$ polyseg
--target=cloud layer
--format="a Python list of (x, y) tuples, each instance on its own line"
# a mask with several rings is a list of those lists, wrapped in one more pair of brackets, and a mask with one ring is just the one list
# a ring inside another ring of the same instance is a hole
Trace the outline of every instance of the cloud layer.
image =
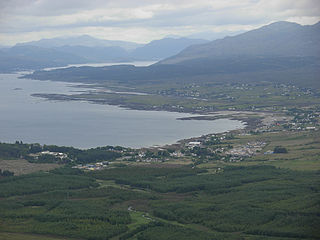
[(201, 32), (215, 31), (213, 32), (248, 30), (271, 22), (283, 20), (297, 22), (301, 24), (312, 24), (320, 21), (320, 7), (319, 0), (208, 0), (134, 0), (54, 0), (7, 0), (0, 2), (0, 44), (7, 44), (11, 45), (19, 42), (59, 36), (89, 34), (99, 38), (144, 42), (170, 35), (180, 35), (184, 36)]

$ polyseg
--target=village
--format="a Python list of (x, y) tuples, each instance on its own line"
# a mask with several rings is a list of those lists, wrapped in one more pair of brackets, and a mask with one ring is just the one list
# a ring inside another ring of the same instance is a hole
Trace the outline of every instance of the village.
[[(188, 139), (181, 140), (174, 144), (162, 146), (155, 146), (147, 148), (135, 149), (125, 148), (120, 151), (121, 156), (112, 161), (105, 160), (87, 164), (79, 164), (72, 167), (74, 168), (89, 171), (101, 170), (107, 168), (113, 168), (115, 163), (136, 164), (150, 164), (173, 163), (177, 161), (191, 162), (194, 166), (202, 163), (215, 161), (230, 162), (236, 162), (245, 161), (257, 155), (267, 155), (274, 154), (274, 149), (267, 148), (270, 142), (258, 140), (248, 141), (241, 144), (237, 143), (233, 143), (233, 139), (240, 138), (247, 138), (258, 134), (296, 131), (316, 131), (319, 127), (319, 122), (320, 112), (315, 110), (295, 111), (294, 109), (289, 111), (286, 115), (272, 115), (264, 117), (258, 125), (254, 128), (246, 128), (218, 134), (210, 134)], [(60, 153), (49, 153), (66, 159), (67, 156)]]

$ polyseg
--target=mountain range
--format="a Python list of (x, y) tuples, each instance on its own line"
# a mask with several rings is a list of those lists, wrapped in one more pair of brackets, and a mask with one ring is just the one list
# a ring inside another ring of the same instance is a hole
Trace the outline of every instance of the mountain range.
[[(306, 87), (320, 87), (320, 22), (314, 25), (304, 26), (295, 23), (285, 22), (278, 22), (250, 31), (234, 36), (212, 41), (207, 43), (190, 46), (174, 56), (165, 59), (155, 64), (148, 67), (136, 67), (127, 65), (123, 66), (113, 66), (98, 68), (88, 68), (88, 67), (57, 70), (49, 72), (36, 72), (30, 77), (38, 79), (54, 79), (62, 74), (72, 81), (100, 82), (112, 80), (134, 84), (169, 81), (184, 82), (188, 81), (197, 82), (237, 82), (256, 83), (266, 81), (278, 83), (286, 83), (295, 84)], [(81, 75), (81, 79), (76, 77)]]
[(16, 44), (14, 47), (0, 49), (0, 72), (8, 72), (26, 70), (39, 70), (48, 67), (54, 67), (65, 66), (69, 64), (93, 63), (114, 62), (149, 61), (154, 60), (160, 60), (178, 53), (182, 50), (191, 45), (209, 42), (207, 40), (183, 38), (166, 38), (153, 41), (147, 44), (139, 44), (131, 42), (121, 41), (114, 41), (98, 39), (86, 35), (78, 37), (45, 39), (37, 41)]

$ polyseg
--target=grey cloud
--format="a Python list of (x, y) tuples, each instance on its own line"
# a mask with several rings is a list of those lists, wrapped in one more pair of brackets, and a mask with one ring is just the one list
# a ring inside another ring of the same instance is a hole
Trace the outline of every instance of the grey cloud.
[(275, 21), (299, 18), (320, 19), (320, 5), (317, 0), (240, 0), (242, 1), (234, 0), (183, 0), (142, 0), (138, 1), (132, 0), (28, 0), (9, 0), (7, 1), (0, 1), (0, 33), (4, 34), (23, 33), (47, 31), (56, 31), (75, 28), (100, 27), (106, 27), (121, 28), (124, 30), (131, 28), (144, 28), (150, 31), (157, 29), (180, 28), (192, 28), (194, 32), (198, 28), (206, 26), (209, 28), (216, 27), (223, 30), (223, 26), (235, 25), (242, 26), (255, 26)]

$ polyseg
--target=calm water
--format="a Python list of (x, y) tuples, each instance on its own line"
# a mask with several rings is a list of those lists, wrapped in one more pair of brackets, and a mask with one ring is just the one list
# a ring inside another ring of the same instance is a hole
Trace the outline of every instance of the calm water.
[(19, 74), (0, 74), (0, 142), (13, 142), (17, 140), (21, 140), (27, 143), (53, 144), (85, 148), (109, 145), (118, 145), (137, 148), (142, 146), (163, 145), (169, 143), (173, 143), (180, 139), (211, 133), (217, 133), (244, 127), (239, 121), (229, 120), (203, 121), (194, 120), (190, 121), (175, 120), (177, 118), (190, 116), (190, 114), (176, 113), (153, 111), (140, 111), (123, 109), (115, 106), (91, 104), (86, 102), (72, 102), (50, 101), (30, 96), (33, 93), (58, 93), (71, 94), (75, 91), (82, 90), (69, 83), (30, 80), (28, 79), (18, 79)]
[(94, 67), (99, 67), (117, 65), (127, 65), (144, 66), (148, 66), (153, 64), (157, 62), (158, 61), (134, 61), (132, 62), (117, 62), (97, 63), (93, 63), (75, 64), (70, 64), (66, 66), (62, 67), (45, 68), (44, 70), (62, 69), (64, 68), (73, 67), (89, 66)]

